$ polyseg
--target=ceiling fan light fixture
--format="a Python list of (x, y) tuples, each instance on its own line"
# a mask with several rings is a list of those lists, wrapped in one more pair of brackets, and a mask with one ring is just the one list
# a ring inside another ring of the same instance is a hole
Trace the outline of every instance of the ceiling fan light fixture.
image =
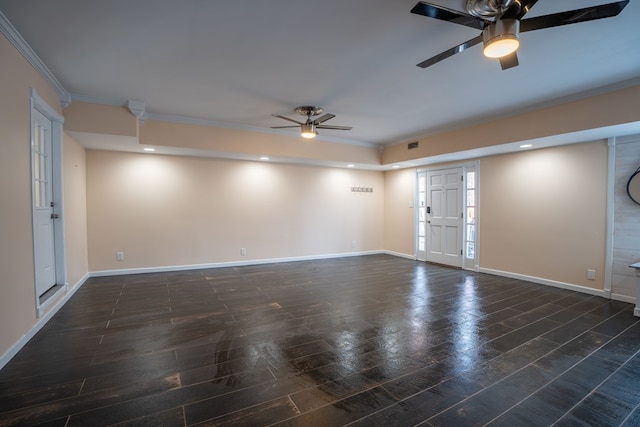
[(520, 22), (515, 19), (502, 19), (486, 27), (483, 31), (484, 55), (490, 58), (501, 58), (515, 52), (519, 46), (519, 39), (518, 35)]
[(301, 125), (301, 137), (309, 139), (314, 138), (317, 134), (314, 123), (310, 122)]

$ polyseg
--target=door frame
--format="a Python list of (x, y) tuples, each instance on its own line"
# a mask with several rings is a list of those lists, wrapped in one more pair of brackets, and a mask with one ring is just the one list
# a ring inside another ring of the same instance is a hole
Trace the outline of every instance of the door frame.
[(64, 225), (63, 180), (63, 128), (64, 118), (47, 104), (38, 94), (35, 88), (30, 88), (30, 115), (29, 126), (30, 162), (30, 171), (32, 211), (33, 212), (34, 191), (33, 186), (34, 167), (33, 160), (34, 146), (33, 111), (37, 111), (51, 121), (51, 145), (52, 167), (52, 198), (59, 218), (53, 222), (54, 248), (54, 260), (56, 285), (51, 293), (47, 292), (45, 298), (41, 298), (36, 288), (35, 279), (36, 272), (35, 259), (36, 244), (35, 239), (35, 224), (32, 212), (32, 229), (34, 264), (33, 272), (34, 284), (35, 306), (38, 318), (42, 315), (45, 309), (49, 306), (68, 290), (66, 270), (66, 258)]
[[(414, 204), (417, 208), (414, 213), (414, 240), (416, 259), (423, 261), (419, 255), (419, 228), (418, 224), (419, 220), (419, 198), (418, 177), (422, 172), (426, 176), (428, 172), (451, 169), (462, 168), (463, 181), (461, 196), (461, 206), (465, 213), (462, 223), (462, 229), (460, 247), (463, 248), (462, 263), (462, 269), (479, 271), (479, 261), (480, 253), (479, 248), (480, 234), (479, 230), (480, 220), (480, 159), (472, 162), (458, 163), (450, 164), (434, 167), (416, 168)], [(473, 258), (468, 258), (466, 253), (467, 231), (466, 213), (467, 207), (467, 172), (475, 172), (475, 234), (473, 242), (475, 250)], [(428, 183), (426, 183), (425, 193), (428, 193)], [(427, 232), (424, 239), (428, 239), (428, 234)], [(426, 248), (429, 244), (425, 242)]]

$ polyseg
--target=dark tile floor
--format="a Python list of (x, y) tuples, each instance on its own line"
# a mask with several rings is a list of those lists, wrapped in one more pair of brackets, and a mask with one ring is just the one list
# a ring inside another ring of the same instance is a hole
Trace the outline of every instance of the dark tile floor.
[(0, 373), (0, 425), (97, 426), (271, 425), (446, 426), (484, 425), (515, 426), (578, 425), (640, 425), (640, 324), (628, 304), (516, 280), (441, 267), (383, 255), (350, 258), (156, 274), (96, 278), (89, 280)]

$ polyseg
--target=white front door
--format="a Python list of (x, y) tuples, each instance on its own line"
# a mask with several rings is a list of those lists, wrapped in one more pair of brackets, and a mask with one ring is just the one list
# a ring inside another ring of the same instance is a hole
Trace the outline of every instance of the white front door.
[(426, 207), (427, 229), (427, 252), (426, 257), (427, 261), (458, 267), (462, 267), (462, 231), (463, 211), (462, 207), (463, 197), (462, 167), (444, 170), (428, 171), (427, 176)]
[(53, 205), (52, 140), (52, 124), (50, 120), (36, 110), (32, 111), (32, 193), (34, 245), (35, 279), (37, 296), (40, 296), (56, 284), (54, 225), (55, 210)]

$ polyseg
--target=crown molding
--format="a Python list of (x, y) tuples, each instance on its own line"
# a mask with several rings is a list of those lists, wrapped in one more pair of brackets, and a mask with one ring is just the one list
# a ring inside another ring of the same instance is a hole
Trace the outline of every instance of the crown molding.
[(55, 76), (27, 43), (3, 13), (0, 10), (0, 31), (22, 55), (50, 85), (57, 93), (63, 106), (67, 105), (70, 101), (70, 94), (58, 80)]

